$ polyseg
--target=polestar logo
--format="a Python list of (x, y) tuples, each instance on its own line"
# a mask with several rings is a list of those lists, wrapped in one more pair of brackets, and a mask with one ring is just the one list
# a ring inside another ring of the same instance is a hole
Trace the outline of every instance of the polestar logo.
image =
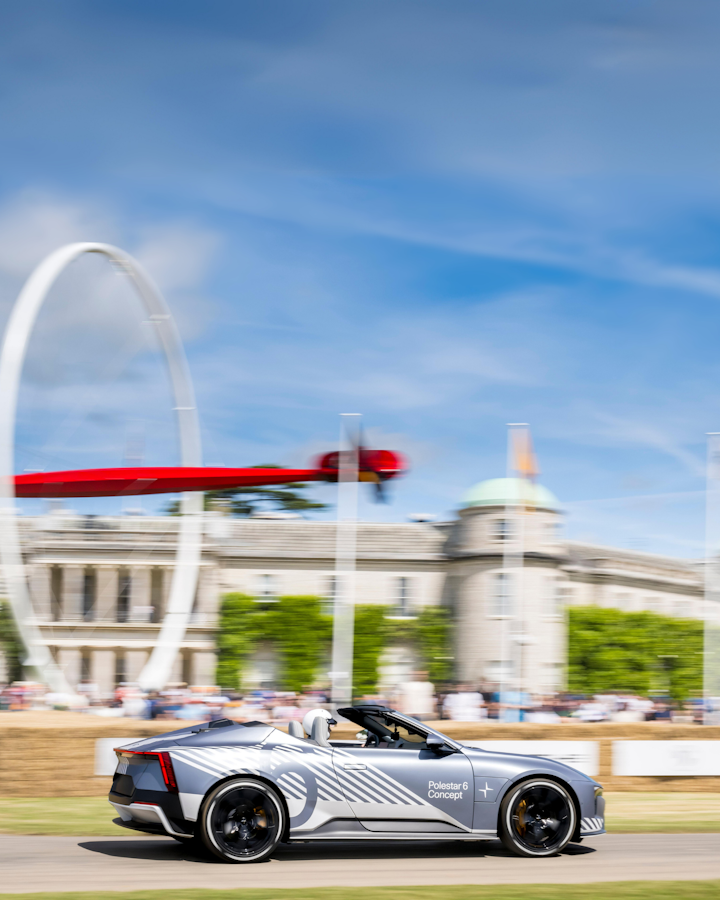
[(485, 798), (486, 800), (488, 791), (493, 791), (494, 789), (488, 786), (487, 782), (486, 780), (485, 788), (477, 788), (478, 792), (482, 791), (484, 795), (484, 800)]

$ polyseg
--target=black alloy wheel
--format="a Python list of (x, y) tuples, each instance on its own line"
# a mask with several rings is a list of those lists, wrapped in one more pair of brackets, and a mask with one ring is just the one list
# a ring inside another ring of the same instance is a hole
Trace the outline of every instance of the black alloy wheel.
[(551, 856), (561, 852), (572, 838), (576, 825), (577, 815), (573, 799), (563, 785), (547, 779), (537, 778), (524, 781), (509, 791), (501, 803), (500, 824), (500, 836), (506, 848), (517, 855), (533, 857)]
[(283, 805), (275, 791), (264, 783), (247, 778), (239, 778), (222, 784), (213, 790), (204, 802), (200, 822), (203, 843), (215, 855), (227, 862), (240, 863), (258, 862), (270, 856), (280, 841), (285, 827), (285, 815)]

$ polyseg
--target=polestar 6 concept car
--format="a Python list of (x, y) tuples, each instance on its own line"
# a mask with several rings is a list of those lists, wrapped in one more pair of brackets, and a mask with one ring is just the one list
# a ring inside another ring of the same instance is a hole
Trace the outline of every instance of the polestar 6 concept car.
[(261, 722), (235, 723), (225, 718), (117, 748), (118, 762), (109, 799), (121, 817), (115, 822), (140, 832), (169, 835), (183, 842), (196, 841), (224, 862), (257, 862), (270, 856), (280, 842), (356, 840), (488, 840), (500, 837), (507, 849), (520, 856), (541, 857), (559, 853), (569, 842), (604, 833), (604, 801), (600, 784), (575, 769), (550, 759), (501, 753), (466, 747), (408, 716), (382, 706), (362, 705), (337, 711), (361, 730), (357, 741), (330, 741), (328, 714), (315, 716), (309, 737), (298, 723), (291, 723), (289, 734)]

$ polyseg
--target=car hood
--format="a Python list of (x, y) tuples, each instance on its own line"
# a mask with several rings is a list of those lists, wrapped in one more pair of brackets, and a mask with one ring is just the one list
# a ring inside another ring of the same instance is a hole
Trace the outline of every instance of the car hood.
[(463, 753), (468, 757), (476, 774), (498, 777), (514, 778), (520, 775), (544, 774), (557, 776), (567, 781), (586, 781), (596, 783), (592, 778), (580, 771), (564, 763), (543, 757), (499, 752), (461, 745)]

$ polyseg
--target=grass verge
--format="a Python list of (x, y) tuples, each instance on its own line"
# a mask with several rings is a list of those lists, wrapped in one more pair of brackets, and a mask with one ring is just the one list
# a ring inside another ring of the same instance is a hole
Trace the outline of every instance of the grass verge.
[(3, 900), (104, 900), (442, 900), (447, 897), (456, 900), (527, 900), (529, 895), (535, 900), (556, 900), (561, 897), (565, 900), (605, 900), (611, 894), (614, 900), (716, 900), (720, 893), (720, 880), (706, 881), (679, 881), (675, 882), (647, 881), (603, 883), (588, 885), (494, 885), (480, 886), (468, 885), (374, 888), (347, 888), (341, 887), (306, 889), (224, 890), (197, 889), (120, 892), (86, 892), (3, 894)]
[[(720, 833), (720, 794), (684, 793), (647, 793), (607, 792), (607, 830), (612, 833)], [(129, 835), (128, 831), (113, 824), (115, 813), (105, 798), (0, 798), (0, 834), (25, 834), (103, 836)]]
[(606, 830), (611, 833), (720, 833), (720, 794), (657, 792), (606, 792)]
[(131, 834), (127, 830), (113, 824), (112, 819), (118, 815), (105, 798), (0, 798), (0, 834), (104, 836), (115, 836)]

